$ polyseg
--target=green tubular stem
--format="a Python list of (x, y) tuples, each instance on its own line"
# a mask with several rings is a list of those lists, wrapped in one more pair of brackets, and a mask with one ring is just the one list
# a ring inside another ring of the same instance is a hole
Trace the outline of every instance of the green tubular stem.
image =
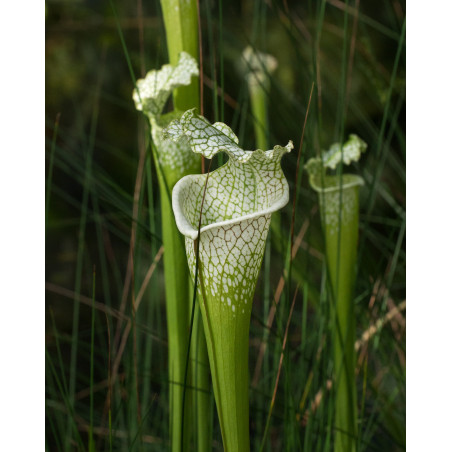
[[(186, 263), (186, 258), (184, 242), (176, 226), (171, 204), (171, 191), (176, 181), (174, 174), (168, 173), (168, 177), (165, 177), (157, 155), (157, 151), (153, 146), (153, 154), (159, 185), (161, 206), (162, 239), (164, 247), (163, 257), (167, 324), (168, 352), (170, 432), (171, 452), (183, 452), (188, 450), (191, 432), (189, 419), (191, 394), (187, 394), (184, 413), (182, 409), (183, 405), (186, 359), (189, 339), (190, 303), (189, 290), (190, 286), (189, 279), (189, 273)], [(184, 438), (181, 442), (182, 428), (182, 419), (184, 423)], [(187, 386), (192, 385), (189, 379)]]
[(254, 126), (257, 148), (263, 150), (267, 149), (268, 143), (268, 133), (267, 100), (270, 87), (270, 76), (277, 67), (277, 61), (272, 55), (261, 53), (249, 46), (242, 52), (242, 61), (244, 65), (246, 77), (250, 94), (251, 108), (254, 119)]
[[(176, 65), (181, 51), (185, 51), (198, 60), (199, 45), (198, 34), (198, 25), (197, 0), (161, 0), (161, 4), (162, 8), (166, 34), (169, 58), (170, 64)], [(173, 95), (173, 99), (175, 108), (184, 111), (190, 108), (199, 108), (199, 88), (196, 77), (189, 86), (177, 88)]]
[(264, 89), (262, 85), (257, 85), (250, 89), (251, 108), (254, 119), (254, 127), (256, 140), (256, 144), (258, 149), (266, 150), (268, 145), (267, 134), (267, 128), (266, 99), (267, 94)]
[[(192, 343), (191, 351), (192, 355), (191, 359), (193, 376), (192, 379), (195, 388), (194, 397), (194, 419), (196, 423), (195, 429), (196, 435), (196, 452), (210, 452), (212, 449), (212, 426), (211, 417), (212, 407), (210, 391), (209, 365), (207, 347), (199, 304), (195, 309)], [(191, 293), (193, 293), (193, 287)]]
[[(328, 269), (332, 292), (333, 336), (334, 360), (334, 379), (336, 391), (335, 408), (335, 429), (334, 452), (355, 452), (357, 437), (357, 401), (355, 377), (355, 352), (354, 345), (356, 333), (353, 294), (357, 254), (358, 234), (359, 206), (358, 198), (360, 182), (357, 177), (355, 185), (349, 186), (340, 190), (320, 192), (319, 197), (322, 216), (322, 225), (325, 236), (325, 247)], [(331, 220), (336, 214), (336, 221)]]
[(164, 252), (163, 256), (167, 321), (168, 348), (169, 354), (168, 362), (170, 390), (170, 425), (171, 451), (176, 452), (181, 452), (181, 427), (182, 417), (184, 421), (184, 444), (188, 444), (189, 438), (188, 419), (187, 412), (188, 403), (183, 417), (182, 412), (186, 354), (188, 345), (188, 338), (190, 305), (187, 294), (189, 289), (188, 274), (184, 244), (181, 236), (176, 226), (170, 200), (167, 186), (156, 158), (155, 158), (160, 188), (162, 227), (162, 236), (164, 247)]
[[(249, 343), (249, 330), (251, 310), (238, 321), (233, 319), (228, 310), (216, 309), (218, 301), (207, 292), (203, 282), (202, 272), (202, 265), (200, 265), (201, 309), (206, 335), (207, 347), (210, 360), (213, 385), (223, 442), (224, 452), (250, 452), (249, 425), (248, 366), (248, 347), (242, 346)], [(248, 302), (252, 302), (252, 296)]]
[[(186, 260), (184, 242), (175, 224), (171, 204), (172, 183), (169, 192), (165, 187), (160, 173), (159, 179), (162, 196), (162, 223), (163, 231), (165, 280), (167, 304), (170, 364), (170, 381), (176, 375), (181, 384), (177, 389), (173, 386), (170, 407), (172, 452), (180, 450), (180, 435), (184, 377), (186, 353), (189, 345), (188, 334), (190, 316), (189, 301), (191, 297), (189, 291), (193, 292)], [(196, 412), (194, 430), (197, 434), (197, 451), (204, 452), (211, 450), (212, 437), (209, 389), (209, 370), (207, 363), (207, 352), (202, 322), (194, 322), (191, 356), (197, 355), (197, 359), (191, 359), (189, 374), (193, 379), (192, 384), (201, 390), (193, 394), (187, 394), (184, 417), (184, 449), (189, 449), (190, 433), (187, 413)], [(180, 52), (185, 51), (198, 60), (199, 46), (197, 0), (161, 0), (170, 64), (177, 65)], [(183, 110), (200, 107), (198, 78), (194, 77), (190, 85), (177, 88), (173, 93), (174, 109)], [(177, 325), (170, 325), (174, 318), (178, 318)], [(201, 161), (197, 171), (201, 171)]]

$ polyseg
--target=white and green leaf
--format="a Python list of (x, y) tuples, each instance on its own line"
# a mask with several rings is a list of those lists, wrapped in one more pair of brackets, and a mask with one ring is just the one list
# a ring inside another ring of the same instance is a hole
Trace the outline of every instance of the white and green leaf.
[(150, 70), (144, 79), (138, 80), (136, 88), (133, 93), (136, 108), (146, 114), (150, 120), (151, 130), (154, 145), (155, 155), (159, 165), (158, 172), (161, 182), (171, 190), (175, 183), (183, 176), (197, 171), (199, 164), (199, 158), (192, 153), (186, 141), (174, 142), (163, 137), (162, 132), (163, 128), (167, 126), (170, 121), (180, 116), (182, 112), (174, 111), (166, 114), (162, 114), (165, 105), (173, 90), (181, 86), (189, 85), (193, 76), (197, 76), (199, 73), (196, 60), (185, 52), (180, 52), (179, 63), (175, 66), (169, 64), (165, 65), (159, 70)]
[[(190, 175), (181, 179), (173, 188), (173, 209), (177, 226), (185, 238), (186, 250), (190, 271), (193, 278), (197, 264), (199, 268), (199, 295), (209, 354), (209, 358), (225, 451), (249, 451), (248, 386), (248, 348), (251, 307), (258, 275), (261, 265), (272, 212), (283, 207), (289, 200), (289, 187), (280, 165), (281, 157), (293, 148), (291, 140), (285, 147), (277, 146), (267, 151), (260, 150), (252, 151), (240, 149), (237, 137), (229, 127), (222, 123), (211, 124), (204, 118), (189, 110), (178, 120), (173, 121), (164, 131), (164, 135), (178, 142), (186, 140), (194, 152), (211, 158), (219, 152), (227, 152), (229, 159), (226, 164), (209, 174)], [(196, 262), (196, 242), (199, 246), (199, 263)], [(201, 228), (198, 236), (198, 224), (201, 216)]]
[(323, 151), (321, 157), (312, 158), (308, 160), (304, 167), (308, 173), (311, 186), (317, 191), (333, 190), (338, 189), (340, 185), (344, 188), (358, 184), (362, 186), (362, 178), (351, 174), (344, 174), (339, 178), (325, 173), (327, 169), (335, 170), (340, 165), (341, 161), (347, 166), (353, 161), (357, 162), (360, 158), (361, 154), (365, 152), (367, 148), (367, 144), (355, 134), (351, 134), (347, 142), (341, 146), (340, 143), (333, 143), (328, 151)]
[(328, 151), (324, 152), (322, 157), (324, 166), (331, 169), (336, 169), (342, 160), (344, 164), (349, 165), (353, 161), (359, 161), (361, 154), (365, 152), (367, 148), (367, 144), (355, 134), (350, 134), (347, 142), (341, 147), (340, 143), (334, 143)]
[(254, 49), (250, 46), (247, 46), (244, 50), (242, 54), (241, 64), (243, 72), (251, 89), (256, 86), (267, 86), (269, 81), (270, 75), (274, 73), (278, 65), (276, 58), (272, 55), (260, 52)]
[(150, 117), (156, 117), (161, 114), (166, 103), (173, 90), (181, 86), (186, 86), (190, 85), (192, 76), (198, 76), (199, 72), (196, 60), (185, 52), (180, 52), (179, 63), (175, 66), (169, 64), (165, 65), (159, 70), (152, 70), (148, 72), (145, 78), (137, 81), (136, 88), (133, 93), (133, 97), (137, 110), (142, 111)]

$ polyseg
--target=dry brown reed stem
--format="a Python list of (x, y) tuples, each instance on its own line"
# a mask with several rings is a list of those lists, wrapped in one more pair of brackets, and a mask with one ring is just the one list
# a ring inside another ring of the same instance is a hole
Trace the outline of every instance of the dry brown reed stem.
[(161, 19), (157, 17), (143, 17), (141, 20), (137, 17), (119, 18), (117, 22), (114, 18), (107, 18), (103, 16), (101, 16), (94, 18), (86, 17), (82, 20), (75, 20), (71, 18), (61, 20), (58, 24), (51, 25), (47, 26), (49, 34), (54, 33), (84, 31), (84, 32), (101, 27), (107, 30), (111, 28), (117, 30), (118, 21), (122, 30), (132, 30), (140, 27), (140, 20), (142, 21), (144, 27), (148, 29), (157, 29), (161, 23)]
[[(128, 292), (132, 283), (132, 311), (134, 314), (135, 306), (135, 296), (133, 287), (134, 277), (134, 263), (133, 259), (135, 250), (135, 246), (140, 194), (143, 176), (146, 154), (143, 139), (143, 134), (140, 130), (138, 134), (139, 146), (139, 160), (138, 164), (134, 190), (132, 215), (131, 234), (129, 245), (129, 252), (127, 269), (122, 296), (120, 307), (120, 312), (124, 313), (127, 301)], [(114, 348), (116, 349), (119, 343), (122, 323), (119, 319), (116, 329), (114, 341)]]
[[(276, 308), (279, 302), (285, 283), (284, 275), (282, 275), (279, 280), (275, 293), (272, 305), (269, 312), (266, 324), (266, 328), (270, 330), (272, 326), (276, 312)], [(259, 352), (252, 380), (252, 387), (256, 387), (258, 383), (263, 361), (267, 346), (267, 342), (261, 341), (260, 343)], [(305, 236), (310, 223), (309, 217), (303, 223), (294, 241), (292, 251), (292, 260), (294, 259), (303, 242), (304, 234)], [(311, 218), (317, 210), (317, 205), (310, 212)], [(321, 259), (322, 255), (318, 253)]]
[[(147, 272), (139, 291), (136, 301), (137, 308), (140, 304), (148, 284), (163, 254), (163, 246), (161, 246)], [(107, 306), (103, 303), (95, 301), (94, 306), (95, 309), (108, 315), (115, 318), (130, 322), (130, 317), (116, 309)], [(46, 281), (45, 285), (45, 289), (51, 292), (71, 299), (75, 299), (75, 292), (52, 283)], [(85, 305), (91, 307), (93, 303), (91, 298), (80, 294), (80, 302)], [(153, 336), (153, 339), (161, 341), (157, 336)]]
[[(79, 431), (84, 432), (89, 432), (92, 427), (93, 432), (96, 436), (102, 437), (111, 436), (115, 438), (122, 439), (126, 439), (130, 437), (130, 432), (125, 431), (116, 429), (111, 430), (107, 427), (93, 427), (89, 424), (86, 420), (76, 413), (72, 414), (74, 420), (77, 424)], [(142, 439), (144, 443), (153, 444), (163, 444), (165, 441), (161, 438), (149, 435), (143, 435)], [(52, 407), (57, 410), (65, 414), (65, 415), (69, 415), (67, 407), (62, 403), (54, 403)], [(153, 394), (152, 403), (158, 396), (158, 394)]]
[[(48, 291), (68, 298), (74, 300), (76, 295), (74, 291), (65, 288), (49, 282), (45, 282), (45, 289)], [(127, 320), (128, 316), (113, 308), (111, 308), (102, 303), (95, 301), (94, 304), (95, 309), (118, 319)], [(79, 301), (83, 304), (92, 307), (93, 302), (91, 298), (84, 295), (79, 295)]]
[[(92, 386), (93, 393), (95, 393), (101, 391), (106, 388), (110, 388), (110, 380), (107, 376), (107, 379), (102, 380), (98, 382)], [(91, 389), (92, 388), (88, 387), (83, 389), (76, 393), (75, 398), (77, 400), (81, 400), (87, 397), (89, 397)], [(125, 377), (125, 373), (118, 373), (118, 377), (120, 378), (124, 378)]]
[[(238, 102), (222, 89), (220, 85), (216, 87), (216, 92), (218, 97), (223, 97), (224, 102), (232, 108), (234, 109), (238, 107)], [(214, 82), (208, 75), (204, 74), (203, 75), (204, 84), (209, 88), (213, 90), (214, 88)]]
[(120, 335), (122, 324), (122, 318), (124, 317), (129, 318), (124, 315), (127, 299), (128, 294), (132, 277), (131, 273), (129, 270), (132, 266), (132, 249), (129, 245), (129, 252), (127, 270), (123, 288), (119, 310), (122, 315), (118, 320), (116, 327), (116, 330), (113, 342), (113, 348), (116, 349), (118, 345), (120, 339)]
[[(140, 119), (138, 130), (138, 147), (140, 156), (138, 165), (137, 176), (134, 193), (133, 216), (132, 231), (131, 231), (133, 238), (133, 246), (131, 243), (131, 249), (134, 249), (131, 253), (132, 258), (131, 262), (132, 286), (131, 295), (132, 293), (132, 320), (133, 342), (133, 357), (135, 380), (135, 386), (137, 406), (137, 421), (139, 426), (141, 423), (141, 406), (139, 394), (138, 379), (137, 341), (136, 330), (136, 310), (137, 310), (135, 294), (135, 275), (134, 258), (136, 238), (137, 224), (139, 209), (139, 203), (146, 156), (146, 148), (144, 139), (145, 135), (143, 118)], [(140, 437), (143, 435), (140, 429)], [(144, 68), (144, 62), (142, 61), (143, 66)]]
[[(294, 227), (296, 210), (297, 194), (297, 189), (301, 156), (305, 130), (314, 88), (314, 83), (312, 83), (311, 89), (301, 135), (297, 158), (296, 173), (295, 179), (291, 221), (290, 232), (290, 249), (291, 263), (296, 253), (295, 248), (298, 250), (308, 226), (310, 222), (306, 219), (297, 237), (297, 244), (295, 244), (294, 235)], [(284, 277), (281, 277), (275, 295), (275, 300), (270, 310), (267, 322), (267, 328), (270, 329), (273, 322), (276, 310), (276, 305), (278, 304), (285, 282)], [(261, 369), (266, 347), (266, 343), (262, 342), (253, 377), (252, 385), (254, 388), (257, 384)], [(302, 236), (299, 239), (298, 236)]]
[(109, 419), (111, 416), (111, 405), (112, 395), (111, 372), (111, 337), (109, 321), (107, 314), (106, 316), (107, 329), (108, 347), (108, 374), (107, 379), (108, 389), (106, 401), (105, 406), (105, 411), (109, 413)]
[[(130, 437), (130, 432), (114, 429), (111, 430), (107, 427), (93, 427), (82, 418), (81, 416), (74, 413), (74, 419), (77, 424), (80, 431), (89, 432), (91, 428), (94, 434), (100, 437), (112, 436), (112, 437), (120, 439), (126, 439)], [(150, 444), (160, 444), (165, 443), (163, 439), (154, 436), (148, 435), (142, 435), (142, 442)], [(55, 405), (55, 408), (65, 412), (66, 410), (65, 406), (57, 407)], [(154, 394), (152, 401), (156, 399), (157, 395), (158, 394)]]
[[(126, 316), (121, 317), (121, 319), (127, 319), (127, 324), (124, 330), (119, 347), (115, 355), (115, 358), (112, 369), (110, 365), (109, 366), (109, 392), (106, 399), (101, 424), (104, 424), (105, 417), (111, 404), (111, 398), (112, 388), (118, 377), (118, 370), (131, 328), (134, 321), (134, 310), (132, 319)], [(163, 254), (164, 250), (163, 246), (161, 246), (153, 260), (153, 261), (147, 272), (139, 291), (138, 295), (135, 301), (136, 305), (134, 309), (138, 309), (147, 286)], [(108, 329), (109, 337), (109, 346), (110, 344), (110, 329)], [(109, 347), (109, 362), (110, 364), (110, 345)], [(152, 335), (150, 336), (155, 339)]]
[(141, 77), (145, 77), (145, 63), (144, 40), (144, 32), (143, 15), (142, 0), (137, 0), (137, 17), (138, 25), (139, 39), (140, 59), (140, 63)]
[[(200, 115), (204, 117), (204, 81), (203, 60), (202, 37), (201, 19), (200, 12), (200, 4), (199, 0), (197, 0), (197, 9), (198, 27), (199, 57), (199, 90), (200, 96), (199, 100), (200, 110)], [(204, 155), (201, 155), (201, 173), (204, 174), (205, 172), (205, 159)]]
[[(108, 358), (109, 362), (108, 369), (109, 374), (108, 379), (94, 385), (94, 391), (100, 390), (106, 387), (109, 389), (104, 410), (104, 414), (103, 418), (108, 411), (111, 405), (111, 399), (112, 387), (117, 377), (122, 375), (118, 373), (119, 366), (132, 325), (132, 319), (121, 311), (111, 308), (100, 302), (94, 301), (94, 307), (97, 310), (106, 314), (108, 337)], [(122, 337), (121, 343), (114, 362), (112, 372), (110, 372), (111, 366), (110, 328), (108, 316), (112, 316), (122, 321), (128, 321)], [(135, 301), (135, 308), (138, 309), (151, 278), (163, 254), (164, 249), (162, 245), (153, 260), (146, 274)], [(46, 290), (63, 296), (72, 299), (75, 297), (75, 292), (64, 288), (47, 281), (45, 285)], [(91, 298), (80, 294), (79, 299), (81, 303), (91, 307), (93, 306), (93, 302)], [(77, 393), (76, 397), (77, 401), (89, 395), (90, 388), (88, 388)], [(151, 334), (152, 339), (161, 341), (161, 339)]]
[(400, 313), (406, 309), (406, 299), (396, 306), (389, 310), (383, 318), (378, 319), (376, 323), (372, 325), (365, 331), (363, 333), (360, 339), (355, 342), (355, 351), (357, 351), (366, 343), (370, 340), (372, 336), (382, 329), (384, 325), (396, 318), (402, 317), (404, 325), (405, 320)]
[(359, 8), (360, 0), (355, 0), (355, 10), (354, 14), (352, 34), (350, 46), (350, 50), (348, 63), (347, 74), (347, 79), (345, 101), (345, 111), (347, 110), (348, 106), (349, 99), (351, 87), (352, 73), (354, 57), (355, 50), (357, 29), (357, 25), (359, 13)]
[[(128, 336), (132, 327), (132, 319), (128, 318), (128, 322), (124, 330), (118, 350), (114, 361), (112, 373), (112, 383), (114, 383), (116, 378), (121, 359), (127, 342)], [(164, 251), (163, 246), (161, 246), (152, 263), (145, 277), (141, 287), (135, 301), (136, 301), (135, 309), (138, 309), (143, 297), (145, 291), (155, 269), (162, 256)]]
[[(144, 435), (144, 433), (141, 437), (142, 442), (148, 444), (164, 444), (164, 439), (149, 435)], [(106, 437), (110, 435), (110, 431), (108, 427), (93, 427), (92, 430), (95, 435), (102, 437)], [(118, 439), (126, 439), (130, 437), (130, 433), (126, 431), (118, 430), (113, 430), (112, 436)], [(78, 428), (82, 431), (89, 432), (91, 427), (88, 423), (82, 422), (84, 423), (78, 423)]]
[(290, 230), (290, 250), (291, 262), (293, 259), (294, 233), (295, 216), (296, 212), (297, 196), (297, 191), (299, 174), (299, 170), (301, 158), (304, 135), (311, 103), (314, 87), (314, 83), (312, 83), (309, 99), (305, 116), (302, 131), (298, 152), (297, 159), (295, 179), (294, 186), (294, 190), (292, 210), (292, 214)]
[[(376, 299), (385, 299), (389, 310), (392, 310), (395, 306), (394, 301), (388, 295), (389, 292), (385, 284), (379, 278), (375, 283), (369, 303), (369, 309), (372, 310), (372, 314), (375, 319), (378, 319), (378, 315), (377, 310), (374, 306)], [(399, 342), (405, 330), (405, 319), (399, 312), (395, 318), (390, 321), (394, 336)], [(406, 362), (404, 353), (398, 348), (396, 349), (401, 365), (404, 366)], [(360, 353), (359, 360), (363, 361), (366, 351), (364, 348)], [(387, 275), (390, 269), (390, 264), (389, 262), (385, 273)]]
[[(378, 74), (382, 76), (386, 82), (390, 83), (391, 74), (385, 66), (379, 62), (374, 60), (374, 58), (366, 46), (357, 41), (355, 44), (356, 50), (358, 50), (361, 56), (364, 58), (378, 70)], [(325, 23), (324, 29), (328, 31), (336, 36), (341, 39), (343, 38), (343, 28), (336, 25), (332, 23)]]
[(138, 309), (151, 278), (159, 262), (160, 261), (164, 251), (164, 247), (162, 246), (161, 246), (158, 251), (153, 261), (146, 274), (137, 296), (136, 299), (136, 309)]
[[(388, 311), (384, 317), (379, 319), (366, 330), (362, 334), (360, 339), (355, 342), (355, 351), (359, 351), (362, 347), (366, 347), (371, 338), (388, 323), (397, 318), (402, 317), (400, 313), (406, 309), (406, 299)], [(323, 389), (320, 389), (315, 396), (310, 408), (305, 410), (304, 414), (301, 420), (301, 425), (306, 426), (309, 415), (317, 409), (323, 398)], [(357, 365), (355, 373), (359, 373), (364, 359), (359, 359)], [(331, 390), (333, 383), (331, 379), (328, 379), (325, 386), (327, 390)], [(297, 420), (300, 420), (300, 415), (297, 415)], [(406, 322), (403, 318), (403, 324)]]
[[(276, 11), (278, 13), (278, 17), (281, 23), (285, 25), (294, 24), (299, 31), (301, 35), (305, 38), (308, 43), (311, 43), (312, 37), (307, 27), (302, 20), (294, 11), (290, 11), (288, 7), (287, 2), (284, 2), (284, 12), (281, 8), (277, 8)], [(265, 0), (265, 2), (269, 8), (275, 9), (275, 3), (269, 0)]]
[[(201, 22), (200, 9), (200, 4), (199, 0), (197, 0), (197, 4), (198, 26), (198, 31), (199, 53), (199, 78), (200, 78), (199, 82), (200, 86), (199, 85), (200, 91), (200, 113), (203, 117), (204, 109), (203, 105), (204, 99), (204, 83), (203, 79), (204, 77), (203, 65), (202, 32)], [(202, 172), (204, 173), (204, 168)]]
[(291, 306), (286, 326), (282, 347), (278, 369), (273, 393), (269, 411), (268, 420), (271, 416), (275, 401), (281, 371), (284, 355), (284, 353), (287, 341), (288, 331), (293, 311), (298, 291), (299, 286), (297, 285)]
[(326, 0), (327, 2), (328, 3), (337, 8), (351, 15), (357, 16), (359, 14), (357, 6), (353, 7), (346, 4), (346, 3), (339, 0)]

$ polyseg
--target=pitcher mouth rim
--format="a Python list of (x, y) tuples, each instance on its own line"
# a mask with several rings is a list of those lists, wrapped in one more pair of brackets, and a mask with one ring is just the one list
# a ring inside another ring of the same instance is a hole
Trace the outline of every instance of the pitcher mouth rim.
[[(365, 183), (364, 179), (360, 176), (353, 174), (346, 174), (347, 178), (349, 181), (341, 185), (339, 184), (332, 186), (320, 186), (317, 182), (320, 178), (320, 176), (312, 177), (310, 179), (310, 184), (313, 189), (319, 193), (328, 193), (342, 190), (355, 187), (356, 186), (363, 186)], [(339, 176), (324, 176), (330, 178), (335, 177), (333, 178), (339, 179)]]
[[(188, 221), (183, 213), (179, 203), (180, 195), (186, 185), (190, 180), (198, 178), (206, 175), (187, 175), (178, 181), (173, 188), (172, 199), (173, 210), (177, 227), (184, 236), (196, 240), (198, 237), (198, 230), (193, 228), (192, 224)], [(212, 229), (239, 223), (248, 220), (271, 214), (285, 206), (289, 200), (289, 189), (287, 181), (283, 180), (284, 187), (282, 196), (275, 201), (272, 205), (264, 209), (230, 219), (212, 223), (201, 227), (200, 234)]]

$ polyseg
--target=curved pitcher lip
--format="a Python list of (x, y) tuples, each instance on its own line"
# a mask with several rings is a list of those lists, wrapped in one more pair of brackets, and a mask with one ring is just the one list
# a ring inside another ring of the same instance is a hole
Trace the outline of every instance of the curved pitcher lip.
[(329, 193), (337, 191), (364, 185), (365, 183), (364, 179), (360, 176), (353, 174), (344, 174), (342, 177), (342, 184), (340, 184), (340, 176), (323, 176), (323, 182), (335, 182), (335, 185), (322, 185), (317, 183), (317, 181), (322, 182), (321, 177), (318, 175), (310, 178), (310, 184), (312, 188), (316, 191), (320, 193)]
[[(172, 205), (176, 223), (178, 228), (183, 235), (194, 240), (198, 239), (198, 232), (186, 218), (180, 206), (180, 197), (184, 189), (191, 180), (201, 177), (206, 180), (207, 175), (205, 174), (197, 175), (188, 175), (179, 180), (174, 187), (172, 193)], [(284, 179), (282, 183), (284, 186), (283, 195), (279, 198), (270, 206), (268, 208), (230, 219), (216, 222), (204, 226), (200, 229), (200, 233), (216, 228), (239, 223), (246, 220), (252, 219), (272, 213), (284, 207), (288, 203), (289, 197), (289, 189), (287, 181)]]

